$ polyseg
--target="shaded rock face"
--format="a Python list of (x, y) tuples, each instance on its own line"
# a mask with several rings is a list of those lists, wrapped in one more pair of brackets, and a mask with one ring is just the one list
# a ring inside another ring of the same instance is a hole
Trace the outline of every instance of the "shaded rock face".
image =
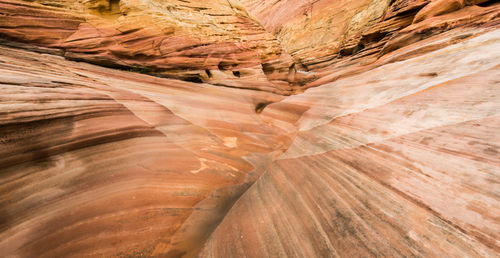
[(472, 257), (500, 257), (500, 50), (500, 5), (495, 1), (422, 0), (312, 1), (294, 0), (272, 1), (239, 0), (182, 1), (124, 0), (38, 1), (0, 0), (0, 255), (8, 257), (138, 257)]
[(322, 56), (338, 52), (347, 39), (374, 23), (382, 16), (388, 7), (390, 0), (332, 1), (322, 0), (318, 1), (300, 0), (272, 1), (244, 0), (241, 2), (246, 6), (250, 12), (261, 20), (265, 28), (275, 34), (280, 40), (287, 51), (299, 60)]
[[(239, 78), (232, 74), (230, 70), (246, 69), (244, 73), (258, 82), (252, 88), (262, 89), (283, 93), (291, 90), (286, 81), (288, 75), (278, 76), (276, 84), (268, 80), (262, 69), (262, 64), (273, 60), (288, 68), (293, 63), (290, 57), (282, 52), (280, 43), (247, 14), (245, 9), (235, 1), (218, 0), (204, 1), (160, 1), (154, 0), (142, 1), (132, 0), (45, 1), (24, 1), (9, 0), (0, 2), (1, 23), (0, 36), (49, 48), (72, 60), (80, 60), (106, 66), (197, 82), (210, 81), (235, 87), (249, 87), (238, 84)], [(210, 78), (208, 70), (221, 70), (214, 79)], [(221, 79), (234, 82), (219, 82)]]
[[(248, 0), (241, 0), (242, 4), (246, 6), (250, 13), (262, 21), (263, 26), (278, 38), (287, 52), (292, 55), (296, 63), (296, 67), (308, 71), (317, 71), (336, 63), (344, 57), (359, 54), (364, 55), (364, 60), (356, 60), (363, 63), (372, 62), (381, 55), (386, 54), (398, 48), (431, 36), (459, 27), (483, 25), (489, 23), (493, 26), (497, 23), (498, 9), (491, 1), (439, 0), (377, 0), (343, 1), (319, 0), (320, 1), (300, 0), (270, 1)], [(373, 58), (367, 58), (373, 54)]]

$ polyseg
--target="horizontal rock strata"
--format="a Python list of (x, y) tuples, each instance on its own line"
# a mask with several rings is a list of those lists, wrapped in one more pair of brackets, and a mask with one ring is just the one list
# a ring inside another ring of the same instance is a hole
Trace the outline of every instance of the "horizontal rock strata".
[[(358, 71), (362, 66), (376, 62), (380, 57), (397, 49), (453, 29), (476, 26), (497, 26), (500, 7), (492, 1), (479, 0), (475, 1), (440, 0), (400, 0), (328, 1), (324, 0), (316, 1), (296, 0), (274, 1), (242, 0), (242, 4), (246, 6), (250, 13), (261, 20), (265, 28), (279, 39), (285, 50), (293, 56), (298, 70), (320, 72), (314, 76), (320, 78), (338, 71), (347, 73), (346, 66), (355, 66)], [(316, 86), (326, 82), (312, 82)], [(422, 51), (414, 54), (426, 53)]]
[[(211, 81), (211, 70), (220, 70), (218, 78), (223, 77), (228, 82), (227, 86), (249, 87), (248, 84), (238, 83), (239, 77), (231, 72), (243, 68), (251, 71), (240, 73), (261, 81), (252, 88), (284, 93), (291, 91), (287, 81), (288, 68), (293, 62), (287, 54), (282, 52), (280, 43), (247, 14), (244, 8), (237, 3), (224, 0), (198, 1), (137, 1), (133, 0), (107, 1), (44, 1), (0, 0), (0, 34), (3, 38), (28, 43), (31, 50), (37, 46), (48, 48), (51, 53), (58, 53), (70, 59), (84, 61), (105, 66), (196, 82)], [(285, 66), (283, 73), (268, 81), (262, 67), (262, 63), (269, 63), (273, 67)]]

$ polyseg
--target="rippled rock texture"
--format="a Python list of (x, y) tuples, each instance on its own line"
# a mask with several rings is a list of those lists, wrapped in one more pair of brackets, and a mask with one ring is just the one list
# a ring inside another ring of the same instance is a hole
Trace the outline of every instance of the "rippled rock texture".
[[(308, 108), (295, 124), (298, 130), (290, 147), (238, 201), (207, 243), (202, 253), (204, 257), (240, 257), (245, 255), (253, 257), (325, 257), (410, 256), (433, 257), (497, 257), (499, 248), (499, 177), (500, 169), (499, 140), (500, 120), (500, 52), (491, 50), (500, 47), (500, 33), (496, 30), (472, 39), (416, 58), (383, 66), (373, 70), (312, 89), (283, 101), (278, 105), (291, 105)], [(275, 105), (270, 105), (262, 114), (274, 112)]]
[(425, 0), (319, 1), (290, 0), (276, 1), (235, 0), (225, 1), (100, 1), (36, 1), (0, 0), (0, 255), (7, 257), (442, 257), (500, 257), (500, 5), (494, 1)]
[[(0, 5), (0, 35), (4, 38), (29, 43), (28, 48), (43, 47), (36, 49), (58, 54), (74, 60), (82, 60), (96, 64), (157, 75), (197, 82), (208, 81), (235, 87), (249, 87), (284, 93), (291, 90), (286, 82), (289, 67), (293, 62), (289, 55), (283, 52), (279, 42), (247, 14), (246, 10), (236, 1), (218, 0), (203, 1), (111, 0), (78, 0), (43, 1), (1, 0)], [(272, 67), (286, 67), (283, 75), (274, 77), (268, 80), (261, 66), (270, 62)], [(237, 82), (242, 75), (255, 81), (253, 86)], [(238, 73), (232, 73), (236, 68)]]
[[(278, 38), (286, 51), (292, 55), (296, 63), (296, 68), (308, 71), (316, 71), (326, 67), (331, 69), (332, 64), (338, 64), (342, 57), (348, 57), (356, 54), (364, 59), (355, 62), (370, 63), (380, 56), (434, 35), (458, 28), (474, 26), (495, 26), (498, 22), (498, 7), (494, 1), (474, 0), (365, 0), (353, 1), (329, 0), (291, 0), (275, 1), (241, 0), (242, 4), (246, 6), (250, 13), (260, 19), (264, 27)], [(341, 67), (345, 70), (344, 62)]]

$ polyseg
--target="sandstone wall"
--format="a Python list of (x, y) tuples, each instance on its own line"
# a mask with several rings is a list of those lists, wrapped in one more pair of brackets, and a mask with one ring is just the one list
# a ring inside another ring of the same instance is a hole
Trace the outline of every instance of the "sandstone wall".
[(370, 1), (151, 1), (0, 0), (0, 255), (8, 257), (289, 257), (500, 257), (500, 138), (500, 5), (496, 1), (420, 0)]
[[(248, 16), (244, 8), (234, 2), (223, 0), (199, 1), (160, 1), (154, 0), (142, 1), (132, 0), (110, 1), (34, 1), (6, 0), (0, 2), (0, 34), (2, 38), (29, 43), (27, 47), (33, 49), (34, 45), (53, 49), (47, 51), (60, 54), (72, 60), (81, 60), (100, 65), (197, 82), (210, 82), (232, 87), (249, 87), (284, 93), (291, 91), (287, 81), (288, 68), (293, 62), (287, 54), (282, 52), (281, 44)], [(271, 61), (284, 66), (283, 75), (274, 76), (275, 83), (269, 81), (263, 71), (262, 64)], [(237, 84), (241, 75), (250, 77), (259, 82), (252, 86)], [(231, 70), (237, 70), (236, 76)]]
[[(494, 1), (422, 0), (363, 0), (359, 1), (343, 0), (293, 0), (275, 1), (241, 0), (242, 4), (247, 8), (250, 14), (258, 18), (266, 29), (277, 37), (287, 52), (292, 55), (295, 60), (297, 69), (311, 71), (330, 66), (347, 56), (358, 55), (364, 57), (368, 55), (375, 55), (372, 59), (362, 60), (363, 63), (373, 62), (380, 56), (388, 53), (401, 46), (413, 43), (430, 36), (459, 27), (478, 25), (490, 22), (494, 26), (498, 12), (498, 6), (493, 6)], [(322, 77), (321, 73), (315, 77)]]
[[(288, 105), (308, 108), (296, 123), (297, 131), (291, 146), (236, 203), (207, 242), (201, 254), (202, 257), (373, 257), (380, 256), (409, 257), (497, 257), (500, 249), (499, 237), (500, 225), (497, 215), (500, 205), (498, 181), (500, 171), (498, 127), (500, 123), (500, 92), (498, 87), (500, 72), (500, 51), (491, 51), (500, 47), (500, 34), (498, 29), (482, 31), (481, 35), (439, 50), (400, 62), (390, 64), (308, 90), (304, 93), (268, 106), (261, 115), (274, 117), (290, 115), (294, 117), (294, 111), (283, 108)], [(466, 34), (477, 33), (479, 29), (469, 28)]]
[[(267, 93), (176, 81), (64, 60), (59, 57), (10, 48), (0, 47), (0, 218), (0, 254), (9, 256), (32, 257), (154, 255), (176, 257), (184, 253), (195, 253), (234, 202), (266, 169), (274, 158), (284, 151), (291, 141), (290, 130), (267, 124), (255, 110), (259, 103), (279, 102), (283, 97)], [(290, 129), (293, 119), (283, 121)]]

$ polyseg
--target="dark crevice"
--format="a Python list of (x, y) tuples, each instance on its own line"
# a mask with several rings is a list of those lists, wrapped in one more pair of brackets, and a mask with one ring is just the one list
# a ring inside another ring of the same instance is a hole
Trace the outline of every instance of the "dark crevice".
[(213, 78), (211, 77), (213, 76), (210, 70), (209, 69), (205, 69), (205, 72), (209, 78)]
[(262, 69), (265, 75), (267, 75), (272, 74), (275, 70), (275, 68), (269, 64), (265, 63), (261, 63)]
[(365, 45), (364, 44), (360, 42), (353, 50), (352, 54), (356, 54), (365, 48)]
[(239, 78), (240, 76), (241, 78), (241, 75), (240, 71), (232, 71), (233, 75)]
[(189, 77), (184, 77), (183, 80), (186, 81), (196, 83), (203, 83), (203, 81), (200, 77), (196, 76), (187, 76)]
[(221, 70), (228, 70), (237, 66), (237, 64), (227, 62), (223, 61), (218, 64), (218, 69)]
[(261, 102), (257, 104), (255, 108), (255, 112), (259, 114), (270, 104), (272, 103), (270, 102)]
[(491, 0), (481, 3), (477, 4), (478, 6), (483, 7), (487, 7), (500, 3), (500, 0)]

